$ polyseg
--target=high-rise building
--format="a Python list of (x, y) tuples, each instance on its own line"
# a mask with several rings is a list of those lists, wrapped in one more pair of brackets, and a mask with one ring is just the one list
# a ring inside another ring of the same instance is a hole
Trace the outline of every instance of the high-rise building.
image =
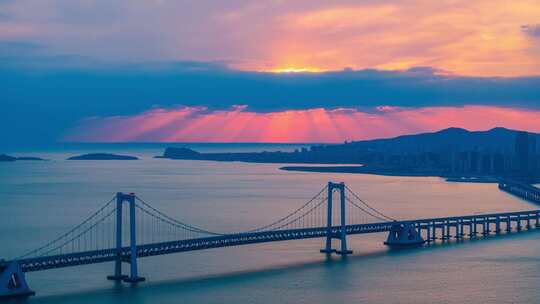
[(517, 173), (519, 178), (523, 179), (528, 181), (534, 177), (536, 173), (536, 138), (526, 132), (519, 132), (516, 137), (515, 148), (517, 168)]
[(520, 175), (528, 170), (527, 168), (529, 156), (528, 132), (519, 132), (516, 137), (515, 145), (515, 149), (517, 164), (517, 170)]
[(528, 136), (528, 165), (529, 177), (535, 177), (538, 170), (537, 165), (537, 145), (536, 138), (534, 135), (530, 134)]

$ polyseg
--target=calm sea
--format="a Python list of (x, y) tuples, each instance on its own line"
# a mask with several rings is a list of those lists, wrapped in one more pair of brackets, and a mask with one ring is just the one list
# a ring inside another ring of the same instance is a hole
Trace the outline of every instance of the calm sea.
[[(389, 251), (382, 243), (386, 237), (385, 233), (348, 237), (353, 254), (346, 259), (336, 258), (328, 259), (319, 253), (323, 240), (319, 239), (244, 246), (139, 259), (140, 272), (148, 280), (137, 286), (116, 284), (105, 279), (114, 269), (111, 263), (29, 273), (27, 279), (37, 295), (29, 299), (30, 303), (321, 303), (537, 303), (540, 296), (540, 232), (532, 231), (481, 240), (446, 244), (402, 251)], [(165, 145), (67, 145), (50, 149), (19, 151), (5, 151), (18, 156), (29, 155), (49, 158), (47, 162), (0, 163), (0, 257), (9, 258), (35, 247), (69, 229), (110, 199), (116, 191), (133, 192), (172, 216), (211, 230), (239, 230), (257, 226), (285, 215), (306, 201), (329, 181), (344, 181), (362, 197), (384, 213), (400, 219), (533, 209), (538, 207), (499, 191), (495, 184), (470, 184), (448, 183), (438, 178), (412, 177), (388, 177), (367, 175), (308, 173), (279, 171), (279, 164), (258, 164), (185, 161), (176, 161), (151, 158), (162, 153)], [(193, 148), (203, 151), (289, 151), (302, 145), (220, 144), (192, 144)], [(65, 161), (68, 156), (95, 151), (122, 153), (141, 157), (140, 161)]]

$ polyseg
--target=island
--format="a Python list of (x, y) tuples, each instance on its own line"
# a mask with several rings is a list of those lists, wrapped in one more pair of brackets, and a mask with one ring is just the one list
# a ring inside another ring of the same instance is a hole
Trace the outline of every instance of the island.
[(85, 154), (68, 158), (67, 160), (138, 160), (138, 158), (133, 156), (121, 155), (114, 154), (108, 153), (88, 153), (90, 154)]
[(13, 162), (17, 160), (17, 158), (15, 157), (4, 154), (1, 154), (0, 157), (0, 162)]
[(387, 168), (371, 166), (285, 166), (280, 168), (280, 170), (291, 171), (313, 172), (326, 173), (341, 173), (372, 174), (390, 176), (440, 176), (444, 175), (443, 172), (439, 172), (431, 170), (398, 170)]
[(25, 157), (18, 157), (10, 156), (5, 154), (1, 154), (0, 157), (0, 162), (5, 162), (24, 161), (44, 161), (46, 160), (38, 157), (23, 156)]
[[(308, 164), (317, 166), (285, 166), (280, 169), (290, 171), (374, 174), (381, 175), (404, 176), (439, 176), (455, 182), (496, 182), (502, 178), (511, 178), (526, 182), (540, 181), (540, 156), (538, 152), (539, 134), (497, 127), (486, 131), (470, 131), (459, 128), (449, 128), (435, 132), (406, 135), (390, 138), (345, 142), (341, 144), (331, 144), (317, 145), (288, 152), (277, 151), (214, 153), (202, 153), (186, 147), (168, 147), (160, 158), (192, 160), (227, 161), (235, 161), (261, 163)], [(332, 164), (338, 166), (319, 166)]]
[(47, 160), (39, 157), (26, 156), (22, 156), (24, 157), (16, 157), (16, 160), (19, 161), (44, 161)]

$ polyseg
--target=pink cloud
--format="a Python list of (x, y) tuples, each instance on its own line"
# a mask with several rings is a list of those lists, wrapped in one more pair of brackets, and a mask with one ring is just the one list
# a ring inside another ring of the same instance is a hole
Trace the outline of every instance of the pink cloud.
[(340, 142), (346, 140), (359, 140), (438, 130), (449, 127), (460, 127), (472, 130), (483, 130), (499, 126), (516, 129), (540, 132), (540, 111), (520, 108), (469, 105), (462, 107), (433, 107), (413, 108), (377, 107), (375, 112), (366, 112), (350, 108), (326, 109), (320, 108), (262, 113), (248, 111), (246, 106), (236, 106), (228, 110), (209, 110), (203, 107), (183, 107), (171, 109), (154, 109), (132, 116), (94, 117), (81, 121), (79, 125), (69, 131), (64, 139), (68, 141), (113, 142), (254, 142)]

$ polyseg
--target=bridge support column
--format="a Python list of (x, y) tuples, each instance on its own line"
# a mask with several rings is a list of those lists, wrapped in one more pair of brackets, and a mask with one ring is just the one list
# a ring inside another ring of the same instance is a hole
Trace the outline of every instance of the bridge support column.
[[(345, 256), (352, 253), (352, 251), (348, 249), (347, 245), (346, 232), (346, 216), (345, 189), (345, 183), (339, 183), (328, 182), (327, 217), (327, 233), (325, 247), (319, 251), (322, 253), (329, 254), (336, 253)], [(334, 189), (338, 189), (340, 194), (340, 233), (334, 233), (332, 225), (333, 209), (333, 193)], [(340, 250), (332, 249), (332, 239), (334, 238), (340, 240), (341, 246)]]
[(463, 226), (463, 221), (464, 220), (460, 219), (458, 221), (457, 219), (456, 235), (456, 239), (462, 239), (464, 234), (463, 232), (464, 224)]
[(118, 192), (116, 196), (116, 249), (115, 270), (114, 275), (107, 276), (107, 279), (117, 281), (119, 281), (127, 278), (127, 275), (122, 275), (122, 207), (125, 194)]
[(447, 219), (447, 221), (445, 221), (445, 229), (444, 238), (442, 239), (446, 240), (450, 239), (451, 235), (450, 237), (450, 223)]
[(422, 245), (425, 241), (421, 236), (419, 231), (415, 224), (408, 222), (398, 222), (393, 224), (389, 233), (387, 240), (384, 244), (393, 247), (400, 247), (415, 246)]
[(31, 296), (35, 294), (29, 287), (26, 281), (25, 276), (18, 262), (15, 261), (7, 263), (0, 261), (0, 300), (11, 298), (19, 298)]
[(127, 198), (129, 203), (130, 219), (130, 261), (129, 259), (130, 267), (130, 276), (124, 279), (125, 282), (134, 283), (140, 282), (145, 280), (145, 277), (138, 277), (137, 258), (136, 231), (136, 219), (135, 200), (135, 196), (131, 193)]

